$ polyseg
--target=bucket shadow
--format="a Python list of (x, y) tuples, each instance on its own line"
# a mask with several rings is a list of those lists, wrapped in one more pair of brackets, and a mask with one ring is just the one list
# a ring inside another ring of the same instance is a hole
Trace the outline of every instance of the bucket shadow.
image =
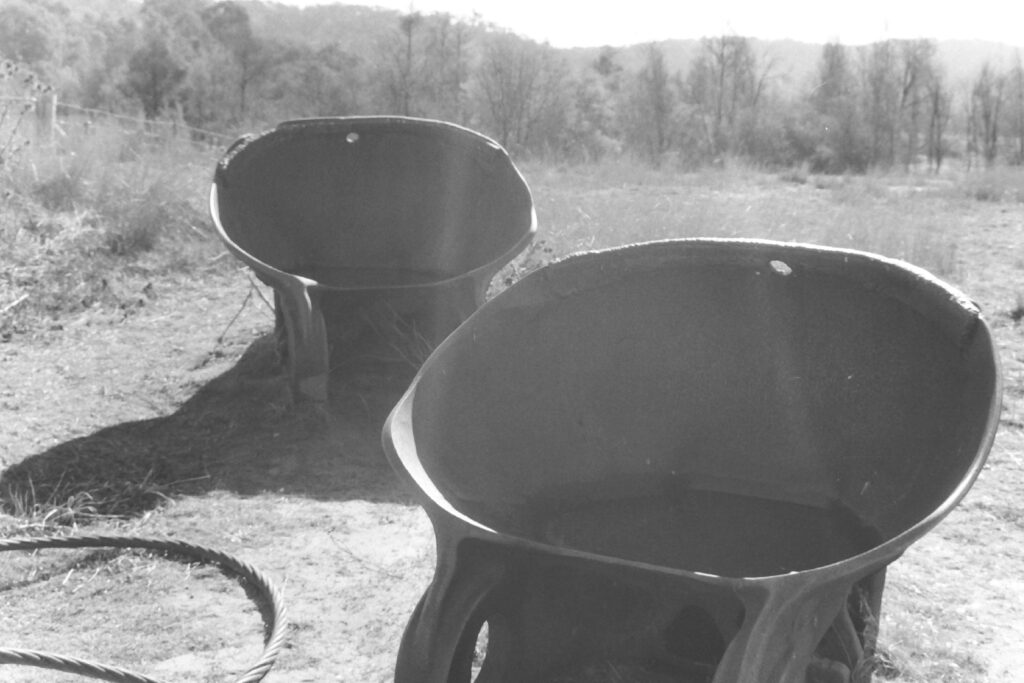
[(416, 370), (408, 359), (364, 348), (331, 372), (330, 400), (327, 404), (293, 403), (288, 391), (288, 382), (277, 355), (273, 333), (255, 340), (235, 365), (203, 386), (175, 412), (166, 416), (122, 423), (60, 444), (29, 457), (0, 473), (0, 502), (9, 512), (24, 514), (49, 512), (63, 522), (82, 521), (83, 515), (137, 516), (176, 495), (196, 495), (212, 490), (229, 490), (245, 496), (272, 491), (326, 500), (357, 499), (384, 502), (412, 502), (386, 462), (380, 443), (380, 431), (389, 411), (407, 387)]

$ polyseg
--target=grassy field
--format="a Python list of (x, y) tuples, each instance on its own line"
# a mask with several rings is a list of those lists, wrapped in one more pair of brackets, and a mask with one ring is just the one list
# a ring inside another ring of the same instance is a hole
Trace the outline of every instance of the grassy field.
[[(206, 192), (218, 151), (98, 134), (55, 151), (35, 150), (3, 169), (5, 208), (0, 221), (4, 265), (0, 282), (0, 486), (2, 535), (109, 531), (172, 536), (222, 548), (257, 564), (284, 586), (292, 623), (289, 645), (267, 681), (389, 681), (402, 628), (433, 572), (434, 550), (430, 524), (387, 467), (378, 443), (381, 425), (414, 371), (403, 356), (339, 368), (331, 377), (332, 401), (325, 407), (291, 404), (273, 353), (270, 293), (221, 249), (205, 215)], [(764, 237), (858, 248), (906, 259), (960, 286), (980, 305), (998, 341), (1006, 384), (1001, 429), (985, 470), (963, 504), (890, 569), (881, 627), (881, 665), (875, 679), (909, 683), (1012, 683), (1024, 668), (1024, 503), (1024, 250), (1024, 171), (1003, 169), (967, 174), (821, 177), (732, 166), (700, 173), (657, 171), (626, 162), (582, 168), (523, 163), (522, 170), (533, 189), (540, 227), (536, 243), (494, 279), (496, 292), (528, 272), (569, 253), (646, 240), (688, 236)], [(261, 619), (235, 580), (207, 568), (139, 552), (47, 551), (3, 558), (0, 568), (0, 646), (44, 649), (122, 665), (170, 680), (221, 681), (259, 656)], [(64, 681), (75, 678), (4, 666), (0, 679), (11, 681)]]

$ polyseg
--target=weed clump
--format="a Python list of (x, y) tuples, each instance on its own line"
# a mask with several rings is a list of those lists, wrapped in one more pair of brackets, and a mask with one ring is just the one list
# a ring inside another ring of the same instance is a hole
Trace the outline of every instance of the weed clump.
[(35, 145), (20, 147), (20, 157), (6, 161), (0, 181), (5, 210), (0, 217), (0, 246), (7, 259), (6, 273), (0, 277), (0, 339), (35, 329), (57, 319), (89, 309), (121, 310), (127, 315), (143, 300), (138, 295), (153, 278), (172, 273), (186, 273), (213, 265), (222, 249), (209, 223), (203, 202), (217, 151), (198, 147), (186, 140), (141, 138), (130, 132), (91, 125), (79, 129), (72, 121), (63, 123), (69, 133), (54, 144), (42, 139)]
[(1024, 319), (1024, 293), (1018, 292), (1016, 296), (1015, 304), (1008, 313), (1008, 315), (1013, 322), (1017, 323)]
[(38, 96), (52, 93), (54, 89), (37, 78), (35, 74), (22, 65), (10, 60), (3, 60), (0, 64), (0, 104), (0, 171), (8, 171), (16, 162), (18, 157), (31, 143), (24, 130), (25, 119), (35, 108)]

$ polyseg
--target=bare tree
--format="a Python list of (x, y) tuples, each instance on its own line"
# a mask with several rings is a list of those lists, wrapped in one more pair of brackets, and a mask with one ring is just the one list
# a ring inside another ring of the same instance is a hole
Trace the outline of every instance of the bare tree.
[(995, 162), (998, 152), (1000, 116), (1003, 103), (1006, 79), (1005, 75), (998, 74), (987, 61), (981, 68), (972, 86), (969, 114), (969, 135), (976, 149), (980, 151), (987, 166), (992, 166)]
[(423, 21), (422, 15), (417, 12), (412, 12), (400, 18), (400, 28), (403, 38), (403, 48), (399, 55), (399, 60), (395, 93), (394, 91), (395, 100), (399, 103), (400, 113), (407, 116), (413, 112), (411, 105), (417, 77), (415, 66), (414, 37), (417, 29)]
[(503, 146), (522, 149), (538, 149), (551, 142), (557, 126), (544, 125), (566, 113), (564, 85), (566, 80), (566, 67), (550, 46), (538, 44), (509, 33), (492, 33), (483, 48), (480, 63), (476, 73), (478, 96), (481, 100), (484, 122)]
[(146, 119), (155, 119), (174, 101), (188, 71), (174, 57), (161, 37), (151, 34), (146, 43), (132, 54), (128, 65), (128, 69), (123, 87), (128, 94), (138, 99), (143, 108)]
[(821, 138), (822, 143), (815, 154), (814, 165), (827, 172), (864, 171), (868, 163), (868, 149), (862, 130), (861, 109), (858, 101), (859, 89), (848, 50), (838, 42), (824, 45), (818, 68), (818, 81), (810, 96), (811, 104), (820, 118)]
[(939, 173), (947, 150), (944, 137), (951, 117), (952, 105), (952, 95), (946, 83), (945, 73), (940, 69), (936, 68), (931, 71), (926, 86), (927, 120), (927, 128), (925, 148), (929, 166), (935, 173)]
[(627, 140), (644, 157), (655, 166), (660, 165), (663, 156), (668, 150), (672, 142), (673, 113), (675, 101), (671, 80), (666, 65), (663, 50), (653, 42), (646, 47), (646, 64), (632, 81), (627, 98), (625, 114), (625, 125)]
[(597, 160), (606, 154), (622, 151), (623, 129), (623, 109), (621, 96), (623, 79), (623, 67), (618, 63), (616, 49), (606, 46), (576, 81), (572, 88), (573, 97), (568, 128), (567, 153), (573, 160)]
[(395, 29), (379, 43), (378, 52), (377, 80), (381, 87), (379, 94), (383, 108), (394, 113), (409, 116), (423, 116), (448, 120), (459, 123), (468, 123), (470, 116), (467, 94), (470, 71), (469, 63), (470, 43), (474, 34), (474, 25), (457, 20), (445, 13), (426, 15), (414, 12), (401, 17)]
[(1019, 49), (1015, 54), (1014, 64), (1008, 75), (1007, 82), (1007, 105), (1009, 109), (1007, 118), (1010, 129), (1009, 135), (1014, 139), (1013, 151), (1011, 157), (1011, 162), (1018, 165), (1024, 164), (1024, 67)]
[(418, 108), (418, 92), (422, 85), (422, 51), (419, 47), (419, 29), (425, 18), (416, 11), (400, 17), (397, 28), (382, 39), (378, 47), (379, 53), (377, 71), (377, 80), (380, 85), (384, 108), (389, 112), (406, 116), (421, 114)]
[(835, 114), (837, 109), (844, 108), (843, 100), (851, 95), (854, 89), (853, 77), (846, 48), (838, 42), (824, 44), (818, 66), (818, 82), (814, 89), (812, 98), (818, 110), (824, 113)]
[(423, 77), (425, 106), (428, 115), (460, 123), (467, 123), (466, 90), (469, 72), (468, 55), (472, 27), (464, 22), (455, 20), (448, 14), (437, 14), (430, 17), (426, 23), (425, 65)]
[(743, 132), (749, 134), (751, 125), (756, 125), (758, 107), (775, 61), (769, 60), (759, 70), (758, 61), (747, 38), (736, 36), (703, 39), (700, 54), (691, 67), (686, 82), (687, 102), (694, 107), (700, 120), (709, 153), (716, 158), (733, 151), (741, 151)]
[(271, 56), (265, 44), (253, 34), (248, 11), (240, 4), (231, 0), (216, 3), (202, 10), (201, 17), (209, 32), (220, 43), (230, 56), (234, 66), (235, 86), (237, 105), (237, 119), (242, 120), (246, 117), (250, 91), (257, 82), (266, 76), (271, 67)]
[(928, 86), (936, 69), (934, 62), (936, 47), (932, 41), (922, 39), (902, 41), (898, 42), (901, 72), (899, 97), (898, 120), (904, 148), (903, 161), (905, 168), (909, 169), (915, 164), (920, 148), (920, 135), (921, 123), (926, 106)]
[(900, 90), (897, 73), (897, 52), (893, 41), (882, 41), (863, 48), (861, 54), (862, 91), (864, 95), (865, 120), (870, 140), (870, 157), (873, 165), (891, 166), (895, 161), (899, 112)]

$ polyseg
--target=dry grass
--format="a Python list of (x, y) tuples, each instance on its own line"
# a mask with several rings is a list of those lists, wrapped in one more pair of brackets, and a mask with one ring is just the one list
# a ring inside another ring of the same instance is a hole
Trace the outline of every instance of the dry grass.
[(947, 205), (955, 199), (936, 198), (932, 193), (907, 192), (905, 178), (850, 177), (817, 179), (810, 189), (777, 176), (742, 167), (689, 173), (607, 164), (589, 167), (526, 167), (525, 173), (533, 189), (540, 228), (538, 239), (543, 251), (534, 248), (503, 273), (505, 280), (575, 251), (604, 248), (641, 241), (687, 237), (745, 237), (804, 242), (869, 251), (909, 261), (945, 278), (957, 278), (959, 224)]
[(6, 337), (37, 325), (40, 318), (51, 320), (90, 309), (120, 310), (129, 315), (147, 295), (146, 288), (154, 278), (170, 272), (188, 272), (205, 267), (222, 251), (206, 213), (205, 193), (216, 154), (214, 150), (199, 150), (186, 141), (170, 139), (159, 142), (127, 136), (115, 129), (97, 128), (53, 143), (31, 144), (8, 164), (0, 181), (0, 190), (6, 198), (4, 211), (0, 218), (0, 248), (4, 252), (5, 269), (0, 281), (0, 334)]
[(990, 202), (1024, 203), (1024, 167), (1009, 167), (1001, 166), (969, 174), (964, 174), (954, 186), (956, 192), (974, 200)]

